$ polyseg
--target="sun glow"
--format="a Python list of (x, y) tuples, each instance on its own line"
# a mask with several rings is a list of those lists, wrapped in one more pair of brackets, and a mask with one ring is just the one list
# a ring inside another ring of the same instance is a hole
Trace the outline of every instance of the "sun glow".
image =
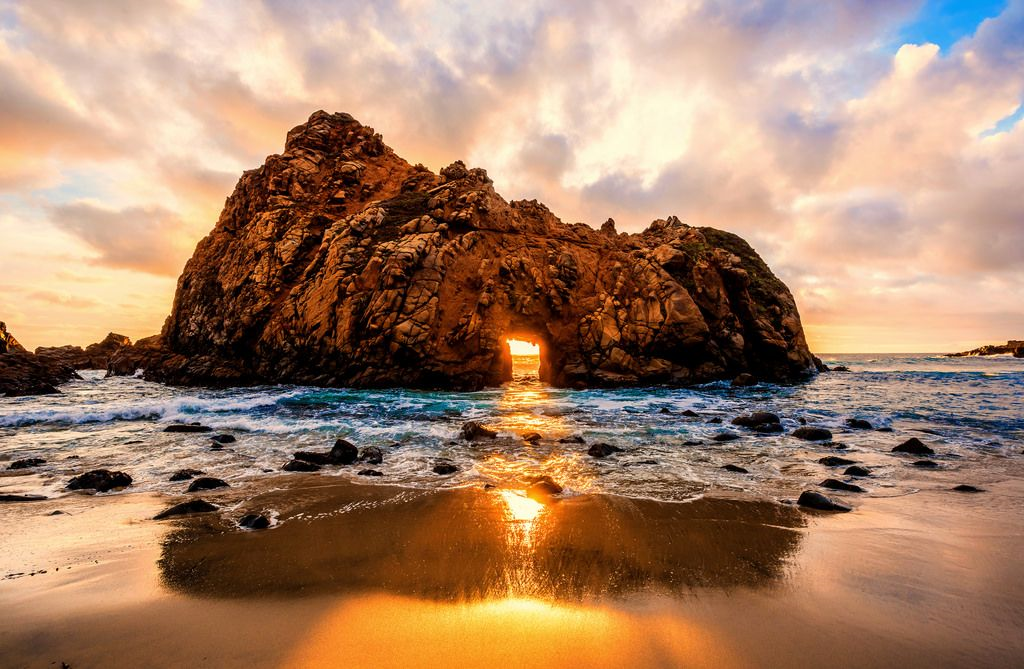
[(539, 345), (529, 341), (514, 339), (508, 339), (507, 341), (512, 356), (539, 356)]

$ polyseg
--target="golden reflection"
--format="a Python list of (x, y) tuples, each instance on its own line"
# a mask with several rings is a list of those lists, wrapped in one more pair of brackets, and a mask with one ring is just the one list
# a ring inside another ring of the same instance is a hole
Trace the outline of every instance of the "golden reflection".
[(307, 634), (295, 643), (291, 654), (281, 659), (281, 667), (345, 666), (350, 667), (497, 667), (501, 666), (560, 667), (742, 667), (728, 640), (689, 613), (678, 608), (656, 607), (623, 609), (599, 605), (568, 605), (530, 598), (513, 597), (479, 602), (439, 603), (385, 595), (369, 595), (345, 599), (312, 621)]
[(498, 493), (502, 498), (507, 509), (507, 515), (511, 521), (531, 525), (544, 509), (545, 505), (529, 497), (524, 493), (512, 490), (503, 490)]

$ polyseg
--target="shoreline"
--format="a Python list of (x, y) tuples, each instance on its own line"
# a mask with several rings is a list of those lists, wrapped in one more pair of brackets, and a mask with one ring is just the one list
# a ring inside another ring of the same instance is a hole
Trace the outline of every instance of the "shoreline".
[[(0, 581), (0, 607), (19, 613), (0, 620), (0, 665), (34, 667), (66, 662), (71, 666), (306, 666), (342, 661), (348, 666), (494, 666), (561, 666), (571, 657), (590, 666), (819, 666), (825, 663), (841, 666), (1007, 666), (1024, 657), (1024, 584), (1015, 572), (1024, 541), (1019, 499), (1024, 499), (1024, 483), (1009, 477), (981, 496), (926, 491), (898, 498), (871, 498), (850, 514), (824, 515), (743, 496), (711, 496), (692, 502), (652, 502), (589, 494), (547, 506), (509, 503), (501, 491), (472, 488), (428, 492), (334, 481), (271, 486), (234, 509), (225, 495), (227, 512), (161, 522), (148, 520), (173, 499), (148, 492), (20, 505), (1, 532), (4, 575), (13, 554), (37, 555), (64, 569)], [(279, 525), (261, 532), (231, 529), (229, 522), (244, 511), (266, 506), (279, 509)], [(66, 515), (48, 516), (54, 505), (70, 510)]]

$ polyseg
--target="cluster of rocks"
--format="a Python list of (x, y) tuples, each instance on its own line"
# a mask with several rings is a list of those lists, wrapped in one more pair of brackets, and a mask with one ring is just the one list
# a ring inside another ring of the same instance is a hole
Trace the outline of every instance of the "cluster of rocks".
[(57, 386), (73, 379), (80, 378), (73, 368), (57, 361), (35, 355), (27, 351), (7, 330), (5, 323), (0, 322), (0, 394), (9, 397), (15, 397), (59, 393)]
[(1024, 340), (1009, 340), (1005, 345), (987, 345), (967, 351), (956, 353), (947, 354), (947, 357), (965, 357), (980, 356), (1001, 355), (1010, 354), (1017, 358), (1024, 358)]
[(132, 374), (141, 367), (148, 379), (178, 384), (233, 385), (262, 382), (363, 387), (389, 386), (470, 389), (496, 385), (512, 379), (508, 335), (529, 332), (542, 346), (540, 377), (555, 386), (572, 387), (662, 383), (681, 384), (736, 378), (737, 385), (800, 378), (813, 373), (818, 365), (808, 349), (792, 294), (745, 241), (725, 231), (686, 225), (674, 217), (655, 221), (640, 234), (617, 233), (611, 220), (598, 231), (583, 224), (565, 224), (538, 201), (505, 201), (495, 190), (485, 171), (456, 162), (436, 174), (397, 156), (374, 131), (347, 115), (320, 112), (288, 133), (284, 154), (270, 156), (261, 168), (244, 172), (212, 232), (201, 241), (179, 280), (173, 308), (161, 334), (119, 351), (110, 362), (111, 373)]
[(101, 341), (83, 348), (79, 346), (68, 345), (57, 347), (37, 347), (34, 352), (37, 357), (46, 359), (59, 363), (77, 370), (88, 369), (98, 369), (107, 370), (109, 361), (112, 357), (123, 348), (131, 345), (131, 340), (126, 336), (111, 332)]
[(106, 369), (111, 356), (132, 343), (127, 337), (111, 333), (102, 341), (83, 348), (76, 346), (50, 347), (38, 347), (34, 353), (28, 352), (7, 329), (5, 323), (0, 322), (0, 394), (11, 397), (59, 393), (57, 386), (80, 377), (75, 370), (82, 369)]

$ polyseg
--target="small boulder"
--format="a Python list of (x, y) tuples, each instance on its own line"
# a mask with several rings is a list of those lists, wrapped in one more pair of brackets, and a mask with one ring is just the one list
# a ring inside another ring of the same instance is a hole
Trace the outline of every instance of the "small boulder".
[(976, 493), (983, 492), (984, 490), (975, 486), (967, 484), (960, 484), (952, 488), (953, 491), (971, 493)]
[(822, 487), (835, 490), (860, 493), (865, 492), (865, 489), (857, 485), (848, 483), (834, 478), (827, 478), (819, 484)]
[(864, 467), (855, 465), (847, 468), (844, 472), (844, 475), (850, 476), (861, 477), (867, 477), (871, 475), (869, 470)]
[(331, 458), (329, 453), (325, 453), (305, 451), (298, 451), (293, 454), (293, 459), (317, 465), (326, 465), (331, 464)]
[(343, 439), (337, 439), (329, 454), (332, 464), (336, 464), (349, 465), (356, 461), (359, 452), (357, 447)]
[(497, 432), (486, 427), (477, 421), (468, 421), (461, 427), (461, 437), (465, 440), (474, 441), (478, 440), (496, 438)]
[(174, 424), (167, 426), (164, 430), (164, 432), (173, 433), (206, 433), (214, 431), (211, 427), (205, 426), (198, 423), (192, 423), (190, 424)]
[(876, 432), (887, 433), (891, 433), (895, 431), (892, 427), (884, 426), (885, 427), (880, 427), (875, 430)]
[(740, 437), (738, 434), (731, 432), (721, 432), (711, 437), (711, 441), (722, 442), (728, 442), (740, 439)]
[(178, 482), (192, 479), (193, 478), (205, 474), (205, 472), (197, 469), (186, 468), (177, 471), (170, 477), (169, 481), (174, 482)]
[(893, 448), (891, 452), (902, 453), (906, 453), (918, 455), (931, 455), (935, 453), (934, 450), (929, 447), (915, 437), (912, 437), (899, 445)]
[(381, 472), (373, 469), (364, 469), (357, 472), (357, 475), (361, 476), (376, 477), (381, 477), (385, 475)]
[(800, 506), (817, 510), (840, 512), (847, 512), (852, 511), (850, 507), (843, 505), (820, 493), (808, 490), (801, 493), (797, 502)]
[(315, 472), (320, 470), (321, 466), (312, 462), (297, 459), (293, 459), (283, 466), (283, 470), (291, 472)]
[(202, 477), (194, 480), (187, 489), (187, 492), (196, 492), (206, 490), (210, 490), (229, 486), (229, 484), (221, 479), (213, 477)]
[(522, 437), (524, 441), (530, 443), (534, 443), (538, 442), (543, 438), (540, 434), (536, 432), (532, 432), (527, 434)]
[(453, 474), (458, 471), (458, 467), (452, 464), (448, 463), (441, 463), (434, 466), (432, 470), (435, 474), (442, 475), (449, 475)]
[(824, 428), (808, 426), (801, 426), (792, 432), (791, 435), (802, 440), (813, 441), (827, 441), (832, 439), (832, 433), (828, 430)]
[(578, 435), (571, 435), (571, 436), (560, 438), (557, 443), (568, 444), (584, 444), (585, 442), (582, 436)]
[(746, 474), (749, 473), (748, 470), (743, 467), (732, 464), (727, 464), (721, 467), (723, 469), (730, 472)]
[(82, 474), (71, 479), (66, 486), (68, 490), (93, 489), (99, 492), (106, 492), (114, 489), (128, 487), (132, 482), (132, 477), (125, 472), (116, 472), (104, 469), (98, 469)]
[(850, 371), (848, 367), (844, 365), (838, 365), (831, 368), (830, 371), (837, 372), (848, 372)]
[(680, 415), (687, 417), (694, 418), (698, 418), (699, 414), (692, 410), (688, 409), (681, 412)]
[(660, 414), (668, 415), (673, 413), (672, 412), (669, 408), (665, 407), (662, 407), (659, 411)]
[(46, 460), (41, 458), (26, 458), (13, 461), (7, 468), (9, 470), (16, 470), (32, 468), (45, 464)]
[(203, 513), (215, 511), (220, 507), (201, 499), (197, 499), (175, 505), (154, 516), (153, 520), (159, 520), (171, 517), (199, 513)]
[(916, 467), (932, 469), (939, 468), (939, 464), (931, 460), (918, 460), (909, 464)]
[(363, 448), (359, 454), (358, 461), (370, 464), (381, 464), (383, 461), (383, 453), (381, 449), (374, 446)]
[(762, 434), (770, 434), (783, 432), (783, 426), (779, 423), (763, 423), (754, 427), (755, 432)]
[(830, 467), (850, 465), (855, 464), (855, 461), (836, 456), (826, 456), (818, 460), (819, 463)]
[(870, 430), (874, 428), (871, 423), (866, 420), (855, 418), (850, 418), (845, 421), (846, 426), (852, 429)]
[(528, 497), (542, 503), (550, 501), (553, 496), (563, 492), (563, 487), (557, 483), (549, 476), (540, 477), (525, 490)]
[(624, 450), (614, 445), (599, 442), (591, 445), (588, 449), (588, 455), (595, 458), (604, 458), (618, 452)]
[(758, 382), (756, 378), (752, 374), (746, 373), (741, 373), (734, 378), (730, 384), (734, 387), (748, 387), (756, 385)]
[(265, 516), (261, 514), (247, 514), (241, 518), (238, 522), (239, 527), (252, 530), (260, 530), (268, 528), (270, 525), (270, 520)]
[(228, 434), (220, 434), (212, 437), (211, 438), (213, 441), (219, 444), (225, 444), (234, 443), (238, 440), (232, 435)]

